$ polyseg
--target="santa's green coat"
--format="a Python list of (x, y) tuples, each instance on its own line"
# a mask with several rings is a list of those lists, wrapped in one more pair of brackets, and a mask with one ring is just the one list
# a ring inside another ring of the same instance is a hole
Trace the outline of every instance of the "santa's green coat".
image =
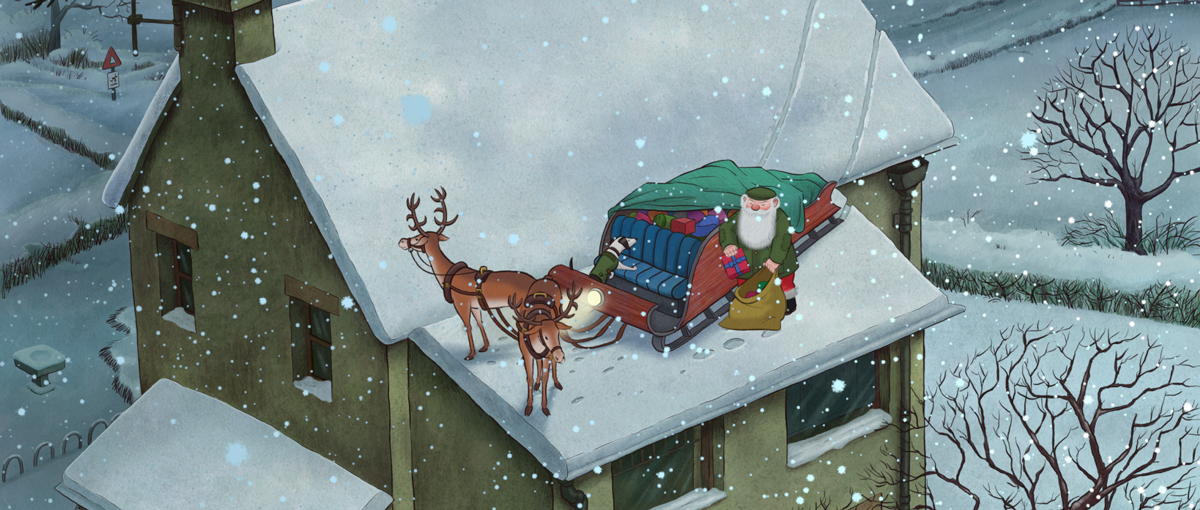
[(783, 278), (795, 272), (798, 268), (797, 256), (791, 240), (792, 227), (788, 215), (781, 210), (776, 211), (776, 231), (775, 236), (771, 244), (761, 249), (751, 249), (743, 245), (737, 234), (737, 223), (740, 217), (739, 210), (731, 213), (728, 221), (722, 223), (718, 228), (720, 246), (722, 250), (727, 246), (732, 245), (742, 248), (750, 268), (750, 273), (742, 276), (747, 278), (757, 272), (760, 267), (769, 259), (779, 264), (776, 277)]

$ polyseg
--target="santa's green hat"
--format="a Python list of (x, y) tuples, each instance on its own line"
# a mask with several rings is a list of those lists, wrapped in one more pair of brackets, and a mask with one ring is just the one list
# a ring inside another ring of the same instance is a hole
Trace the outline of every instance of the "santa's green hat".
[(748, 190), (747, 189), (746, 196), (752, 200), (763, 201), (776, 198), (777, 194), (773, 189), (765, 187), (756, 187)]

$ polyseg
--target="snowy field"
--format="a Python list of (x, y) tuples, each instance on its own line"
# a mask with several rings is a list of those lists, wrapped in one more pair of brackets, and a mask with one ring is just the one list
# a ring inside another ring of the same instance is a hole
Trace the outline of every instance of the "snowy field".
[[(1052, 77), (1067, 59), (1098, 37), (1103, 39), (1130, 26), (1153, 24), (1168, 31), (1177, 40), (1200, 44), (1200, 5), (1177, 5), (1155, 9), (1151, 7), (1118, 7), (1100, 18), (1021, 48), (1016, 48), (964, 68), (925, 77), (920, 82), (948, 114), (962, 143), (957, 147), (931, 156), (929, 175), (925, 183), (924, 217), (937, 220), (960, 217), (966, 209), (983, 210), (976, 219), (985, 230), (994, 231), (1018, 228), (1035, 228), (1061, 235), (1068, 218), (1103, 213), (1105, 201), (1111, 201), (1118, 210), (1118, 218), (1123, 218), (1121, 195), (1112, 188), (1096, 187), (1073, 181), (1031, 184), (1031, 164), (1020, 161), (1021, 137), (1036, 124), (1027, 118), (1045, 81)], [(1193, 199), (1200, 190), (1200, 176), (1183, 179), (1146, 206), (1145, 217), (1151, 219), (1160, 212), (1176, 218), (1189, 218), (1200, 214), (1200, 202)], [(1156, 168), (1147, 172), (1146, 182), (1157, 184)], [(907, 44), (897, 44), (903, 56), (907, 57)], [(1199, 158), (1189, 161), (1194, 166), (1200, 166)]]

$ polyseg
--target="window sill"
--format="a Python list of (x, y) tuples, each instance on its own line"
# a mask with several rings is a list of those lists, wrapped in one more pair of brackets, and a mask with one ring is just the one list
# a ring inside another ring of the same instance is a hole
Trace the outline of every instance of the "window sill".
[(322, 401), (332, 403), (332, 398), (331, 381), (322, 381), (314, 379), (310, 376), (306, 376), (305, 378), (294, 381), (294, 386), (298, 389), (302, 390), (306, 396), (310, 395), (315, 397)]
[(178, 307), (162, 316), (163, 319), (173, 323), (183, 329), (193, 333), (196, 333), (195, 322), (195, 316), (188, 314), (182, 307)]
[(716, 489), (696, 489), (676, 499), (669, 502), (652, 508), (651, 510), (699, 510), (707, 508), (726, 498), (726, 493)]
[(891, 414), (878, 409), (872, 409), (865, 414), (840, 427), (811, 438), (788, 444), (788, 467), (797, 468), (818, 458), (831, 450), (842, 448), (847, 443), (881, 429), (891, 423)]

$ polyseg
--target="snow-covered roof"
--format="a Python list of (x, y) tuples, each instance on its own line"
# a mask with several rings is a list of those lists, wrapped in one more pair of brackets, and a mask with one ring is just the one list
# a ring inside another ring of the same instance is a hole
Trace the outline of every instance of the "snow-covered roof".
[(159, 380), (67, 467), (58, 490), (88, 510), (180, 509), (207, 506), (214, 508), (241, 508), (348, 509), (383, 510), (393, 499), (324, 457), (306, 449), (272, 427), (220, 401), (169, 380)]
[(104, 203), (110, 207), (116, 207), (143, 157), (146, 146), (160, 116), (164, 111), (180, 81), (179, 55), (173, 61), (146, 111), (127, 148), (123, 154), (104, 189), (102, 197)]
[(549, 418), (540, 412), (540, 394), (535, 394), (534, 413), (525, 418), (526, 380), (517, 343), (500, 334), (492, 334), (492, 348), (466, 362), (467, 342), (461, 321), (455, 317), (414, 331), (411, 338), (476, 402), (559, 479), (571, 479), (649, 443), (728, 412), (962, 312), (901, 255), (883, 233), (856, 210), (851, 210), (846, 221), (800, 256), (796, 280), (798, 309), (777, 333), (726, 330), (714, 324), (689, 343), (689, 349), (663, 355), (653, 350), (649, 338), (632, 329), (614, 346), (585, 351), (566, 345), (566, 360), (558, 368), (563, 390), (550, 389)]
[[(413, 192), (424, 198), (422, 215), (431, 215), (430, 190), (445, 186), (451, 213), (462, 213), (442, 247), (449, 257), (471, 265), (542, 275), (555, 264), (594, 258), (607, 209), (644, 181), (664, 181), (715, 160), (819, 175), (842, 183), (954, 143), (951, 121), (906, 70), (895, 49), (860, 0), (809, 0), (700, 4), (611, 0), (589, 3), (444, 1), (435, 4), (337, 0), (289, 4), (274, 10), (275, 55), (235, 68), (249, 97), (291, 171), (352, 292), (377, 337), (389, 344), (408, 337), (414, 329), (453, 316), (434, 278), (418, 270), (395, 243), (407, 235), (405, 199)], [(124, 189), (129, 176), (115, 173), (109, 189)]]

